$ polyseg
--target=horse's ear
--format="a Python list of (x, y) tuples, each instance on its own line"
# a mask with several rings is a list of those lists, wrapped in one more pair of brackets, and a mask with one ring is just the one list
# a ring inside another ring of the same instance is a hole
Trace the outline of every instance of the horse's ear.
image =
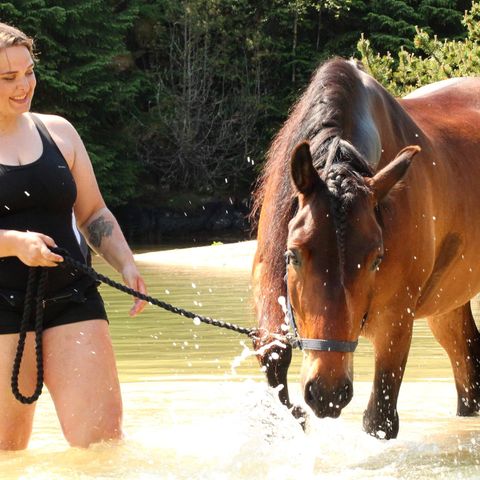
[(320, 178), (316, 170), (313, 165), (313, 161), (308, 142), (302, 142), (295, 147), (291, 159), (291, 176), (294, 184), (298, 191), (304, 195), (309, 195), (320, 182)]
[(396, 183), (403, 178), (409, 167), (414, 156), (421, 151), (421, 147), (414, 145), (416, 146), (409, 146), (400, 151), (395, 158), (395, 159), (374, 175), (368, 182), (374, 193), (377, 202), (381, 201), (389, 192)]

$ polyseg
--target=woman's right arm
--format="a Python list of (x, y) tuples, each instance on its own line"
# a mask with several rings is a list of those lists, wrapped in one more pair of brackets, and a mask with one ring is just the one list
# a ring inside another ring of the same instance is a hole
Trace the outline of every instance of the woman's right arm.
[(54, 241), (50, 236), (35, 232), (27, 232), (12, 230), (0, 230), (0, 257), (17, 256), (26, 266), (37, 266), (56, 267), (58, 263), (64, 261), (62, 257), (52, 252), (48, 247), (57, 247)]

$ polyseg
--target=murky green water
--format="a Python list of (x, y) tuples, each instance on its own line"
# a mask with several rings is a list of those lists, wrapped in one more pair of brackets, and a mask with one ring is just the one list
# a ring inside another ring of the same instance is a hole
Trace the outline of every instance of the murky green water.
[[(361, 430), (362, 414), (367, 404), (373, 373), (373, 353), (368, 343), (362, 340), (355, 355), (355, 397), (338, 420), (311, 418), (307, 432), (303, 433), (291, 416), (276, 401), (275, 394), (267, 389), (255, 359), (244, 354), (251, 343), (245, 337), (173, 315), (151, 306), (140, 317), (133, 319), (127, 315), (131, 299), (105, 285), (102, 290), (109, 314), (125, 405), (125, 440), (119, 445), (98, 445), (86, 450), (70, 449), (63, 439), (48, 393), (44, 394), (39, 402), (31, 446), (27, 452), (0, 454), (0, 478), (11, 479), (192, 479), (387, 479), (480, 478), (480, 418), (460, 419), (455, 416), (456, 398), (449, 361), (422, 322), (417, 325), (399, 403), (400, 433), (398, 440), (384, 442), (369, 437)], [(149, 266), (141, 266), (151, 295), (184, 308), (246, 326), (254, 326), (248, 272)], [(301, 402), (298, 380), (301, 353), (296, 352), (290, 375), (292, 397)], [(118, 279), (108, 267), (96, 262), (96, 266), (101, 272)]]

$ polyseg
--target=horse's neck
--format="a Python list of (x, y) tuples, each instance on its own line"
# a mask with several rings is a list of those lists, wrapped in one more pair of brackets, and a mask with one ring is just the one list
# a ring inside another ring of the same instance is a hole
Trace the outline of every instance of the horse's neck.
[(391, 161), (401, 149), (413, 143), (418, 143), (422, 133), (415, 123), (396, 100), (377, 82), (371, 77), (362, 73), (363, 88), (359, 89), (362, 93), (353, 106), (352, 115), (352, 122), (350, 126), (350, 141), (365, 158), (375, 172), (379, 166)]

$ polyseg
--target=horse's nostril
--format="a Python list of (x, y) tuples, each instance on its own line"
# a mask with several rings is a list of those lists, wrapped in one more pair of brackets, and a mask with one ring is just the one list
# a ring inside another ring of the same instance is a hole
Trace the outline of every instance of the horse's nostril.
[(315, 395), (314, 390), (314, 386), (313, 382), (309, 381), (305, 386), (305, 393), (304, 395), (306, 403), (310, 405), (314, 400)]
[(344, 386), (342, 391), (340, 391), (339, 400), (343, 399), (344, 400), (343, 404), (345, 405), (349, 403), (353, 396), (353, 386), (351, 382), (347, 381)]

